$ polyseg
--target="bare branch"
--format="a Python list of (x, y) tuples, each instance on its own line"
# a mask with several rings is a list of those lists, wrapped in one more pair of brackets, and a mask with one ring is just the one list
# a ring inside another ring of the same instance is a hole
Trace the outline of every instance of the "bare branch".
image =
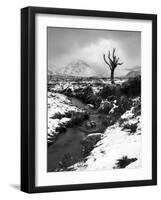
[(125, 64), (123, 62), (121, 63), (117, 63), (117, 65), (120, 65)]
[(111, 60), (110, 55), (110, 50), (108, 53), (108, 59)]
[(108, 57), (108, 58), (110, 62), (111, 68), (113, 68), (113, 62), (110, 55), (110, 51), (109, 50)]
[(115, 50), (117, 49), (113, 48), (113, 59), (117, 58), (116, 57), (115, 54)]
[(117, 64), (120, 58), (118, 57), (116, 60), (116, 64)]
[(119, 56), (116, 61), (117, 66), (118, 65), (122, 65), (123, 63), (124, 62), (120, 63), (119, 62), (119, 58), (120, 60)]
[(105, 54), (103, 54), (103, 57), (105, 62), (110, 68), (111, 70), (111, 66), (106, 59)]
[(115, 53), (116, 49), (114, 48), (113, 47), (112, 56), (110, 51), (109, 50), (108, 55), (108, 61), (107, 61), (104, 53), (103, 56), (105, 62), (109, 67), (111, 71), (111, 83), (114, 84), (114, 71), (115, 69), (118, 65), (122, 65), (123, 63), (124, 62), (119, 62), (119, 60), (120, 58), (115, 55)]

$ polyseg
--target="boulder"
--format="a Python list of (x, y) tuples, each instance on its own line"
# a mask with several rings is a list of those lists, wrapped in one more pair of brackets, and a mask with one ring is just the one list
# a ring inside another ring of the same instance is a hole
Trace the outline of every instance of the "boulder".
[(90, 104), (88, 104), (86, 105), (90, 108), (94, 108), (94, 105)]

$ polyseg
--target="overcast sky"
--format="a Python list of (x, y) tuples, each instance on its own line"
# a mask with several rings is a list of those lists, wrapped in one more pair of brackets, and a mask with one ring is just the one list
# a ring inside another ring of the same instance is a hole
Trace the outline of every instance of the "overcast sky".
[(124, 63), (124, 64), (118, 67), (115, 72), (117, 76), (126, 74), (130, 70), (141, 66), (141, 33), (139, 32), (118, 31), (100, 30), (81, 29), (59, 28), (55, 28), (51, 27), (53, 28), (48, 28), (48, 67), (51, 71), (53, 68), (55, 72), (56, 71), (65, 66), (69, 64), (70, 62), (78, 60), (83, 60), (89, 64), (94, 70), (102, 74), (109, 74), (110, 72), (109, 67), (105, 63), (103, 59), (103, 53), (108, 54), (108, 50), (112, 50), (112, 48), (116, 48), (116, 55), (120, 56), (120, 61)]

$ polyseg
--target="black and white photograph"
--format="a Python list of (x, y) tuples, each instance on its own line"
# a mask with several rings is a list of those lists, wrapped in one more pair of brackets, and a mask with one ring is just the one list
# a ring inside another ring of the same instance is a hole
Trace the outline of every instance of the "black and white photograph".
[(112, 30), (102, 29), (89, 29), (58, 27), (47, 27), (47, 134), (47, 172), (82, 171), (116, 170), (121, 169), (138, 169), (142, 167), (142, 151), (141, 96), (141, 68), (141, 31), (135, 31)]
[(157, 15), (153, 14), (86, 10), (37, 7), (26, 7), (21, 10), (21, 110), (21, 190), (29, 193), (97, 189), (123, 187), (157, 185), (157, 179)]

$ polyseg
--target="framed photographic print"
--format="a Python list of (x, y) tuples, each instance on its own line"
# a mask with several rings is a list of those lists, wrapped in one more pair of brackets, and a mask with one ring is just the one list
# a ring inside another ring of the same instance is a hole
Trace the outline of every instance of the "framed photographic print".
[(42, 192), (74, 190), (122, 187), (157, 185), (157, 16), (153, 14), (145, 14), (69, 9), (33, 7), (28, 7), (21, 10), (21, 190), (29, 193)]

